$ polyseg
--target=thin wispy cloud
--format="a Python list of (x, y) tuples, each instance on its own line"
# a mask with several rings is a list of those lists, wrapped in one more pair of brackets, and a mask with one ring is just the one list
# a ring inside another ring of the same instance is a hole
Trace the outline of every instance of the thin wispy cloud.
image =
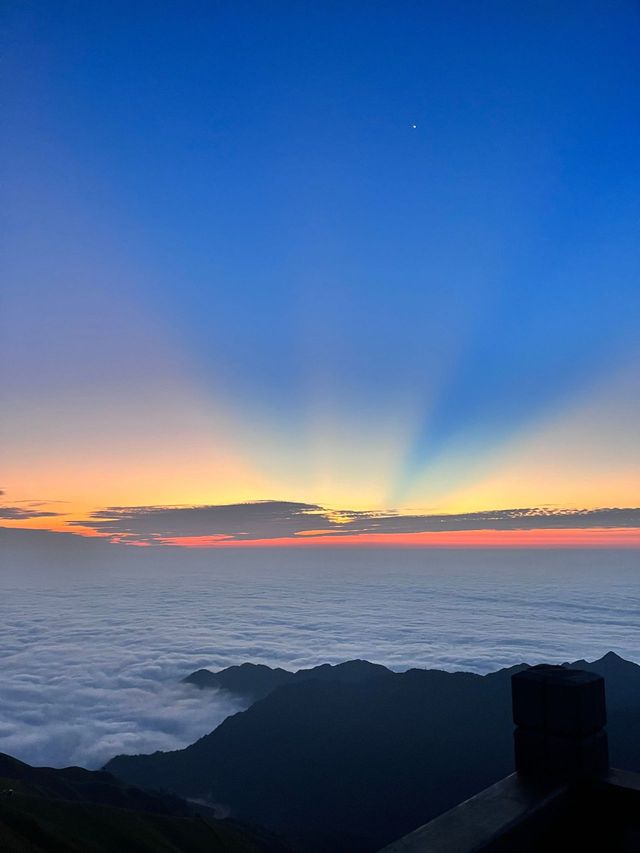
[(60, 515), (56, 512), (19, 506), (0, 506), (0, 519), (7, 520), (26, 520), (34, 518), (54, 517)]

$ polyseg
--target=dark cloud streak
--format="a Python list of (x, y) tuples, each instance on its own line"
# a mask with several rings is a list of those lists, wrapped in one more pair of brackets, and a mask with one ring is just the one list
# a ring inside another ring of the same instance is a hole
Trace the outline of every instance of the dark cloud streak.
[(14, 506), (0, 506), (0, 519), (9, 520), (25, 520), (33, 518), (53, 517), (61, 515), (55, 512), (49, 511), (30, 509)]
[(614, 528), (640, 528), (640, 508), (611, 508), (564, 510), (543, 507), (517, 508), (457, 514), (435, 514), (429, 515), (341, 510), (328, 510), (316, 504), (279, 501), (262, 501), (231, 505), (110, 507), (93, 513), (89, 521), (75, 521), (70, 524), (93, 527), (97, 532), (125, 541), (160, 544), (164, 541), (190, 537), (218, 537), (237, 542), (293, 537), (313, 531), (337, 538), (346, 535), (377, 534), (400, 534), (455, 531)]

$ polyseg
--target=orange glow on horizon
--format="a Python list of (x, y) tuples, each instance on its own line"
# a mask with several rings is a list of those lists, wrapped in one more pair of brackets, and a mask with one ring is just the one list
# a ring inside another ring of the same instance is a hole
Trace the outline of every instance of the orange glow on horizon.
[(601, 528), (567, 529), (549, 529), (524, 530), (484, 530), (398, 534), (310, 535), (254, 540), (236, 540), (223, 536), (178, 537), (162, 539), (162, 545), (190, 548), (201, 548), (348, 547), (457, 548), (640, 548), (640, 528)]

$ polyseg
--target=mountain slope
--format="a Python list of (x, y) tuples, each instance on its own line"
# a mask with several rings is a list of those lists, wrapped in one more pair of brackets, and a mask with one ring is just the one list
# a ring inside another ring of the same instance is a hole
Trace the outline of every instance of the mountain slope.
[[(512, 771), (511, 676), (520, 666), (487, 675), (418, 670), (386, 674), (357, 681), (304, 678), (278, 687), (248, 709), (225, 720), (216, 730), (182, 751), (141, 756), (119, 756), (106, 765), (111, 772), (139, 786), (159, 785), (187, 796), (195, 796), (226, 804), (236, 818), (255, 821), (289, 837), (300, 851), (374, 851)], [(612, 762), (627, 769), (639, 769), (628, 732), (639, 740), (636, 752), (640, 752), (640, 724), (629, 719), (640, 720), (640, 667), (611, 654), (596, 662), (574, 664), (606, 675)]]
[(74, 767), (61, 770), (32, 767), (4, 754), (0, 754), (0, 850), (22, 853), (111, 853), (115, 851), (145, 853), (187, 851), (209, 853), (265, 853), (284, 849), (266, 834), (198, 814), (187, 803), (172, 795), (146, 792), (121, 783), (109, 773), (89, 771)]
[(229, 805), (237, 818), (255, 821), (295, 839), (300, 850), (347, 851), (373, 850), (509, 772), (511, 761), (510, 684), (508, 675), (489, 681), (478, 675), (415, 670), (354, 683), (313, 679), (280, 687), (246, 711), (229, 718), (214, 731), (183, 751), (134, 757), (121, 756), (108, 763), (109, 771), (138, 785), (160, 785), (188, 796), (202, 797)]

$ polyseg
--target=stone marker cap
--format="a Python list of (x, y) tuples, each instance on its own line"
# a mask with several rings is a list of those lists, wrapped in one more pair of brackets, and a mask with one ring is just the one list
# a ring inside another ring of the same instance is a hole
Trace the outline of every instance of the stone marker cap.
[(580, 738), (596, 733), (606, 724), (606, 714), (604, 678), (594, 673), (557, 666), (539, 665), (520, 672), (512, 676), (512, 698), (514, 723), (521, 728), (538, 731), (554, 736)]

